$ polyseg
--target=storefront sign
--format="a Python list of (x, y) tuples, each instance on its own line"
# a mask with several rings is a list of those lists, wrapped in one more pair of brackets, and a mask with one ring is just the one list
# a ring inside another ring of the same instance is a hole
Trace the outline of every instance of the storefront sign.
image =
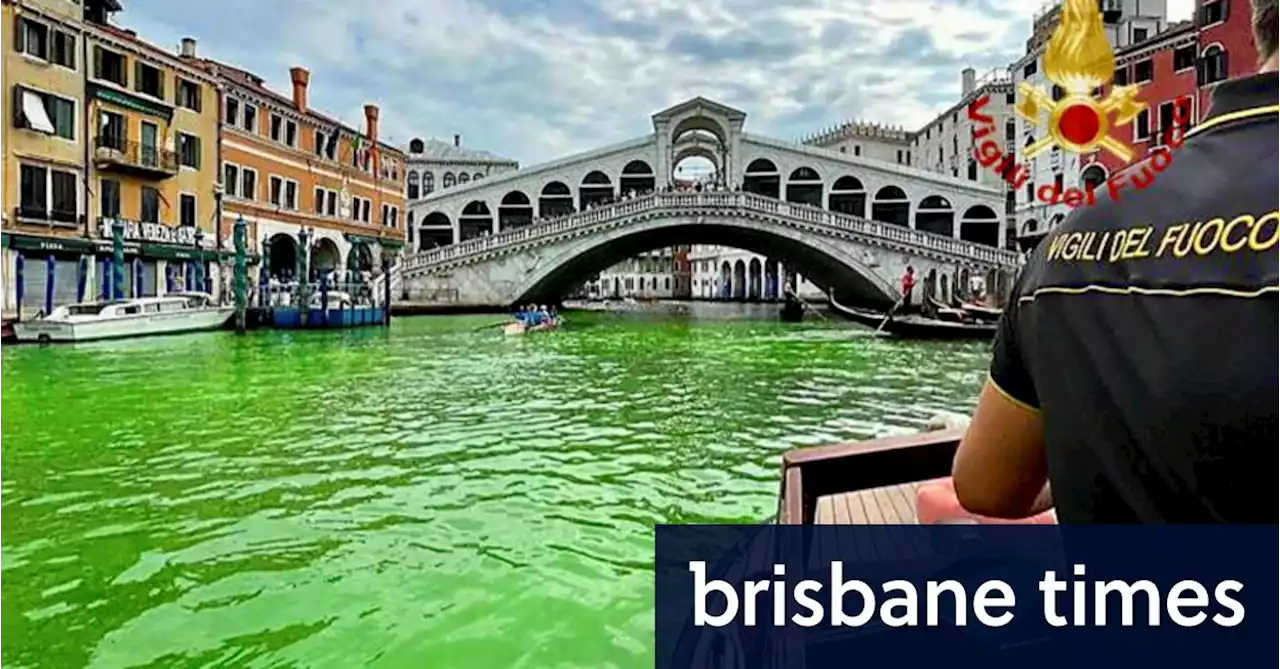
[[(196, 242), (196, 226), (172, 226), (156, 223), (147, 223), (117, 219), (124, 223), (123, 237), (127, 241), (166, 244), (180, 246), (194, 246)], [(100, 222), (100, 234), (105, 239), (111, 239), (113, 234), (112, 227), (115, 219), (102, 218)]]

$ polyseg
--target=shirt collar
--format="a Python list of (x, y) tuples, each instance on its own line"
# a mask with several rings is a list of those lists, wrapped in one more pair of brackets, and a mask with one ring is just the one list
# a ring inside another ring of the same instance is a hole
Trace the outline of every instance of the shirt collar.
[(1276, 71), (1224, 81), (1213, 90), (1212, 101), (1208, 115), (1201, 123), (1227, 114), (1277, 105), (1280, 93)]

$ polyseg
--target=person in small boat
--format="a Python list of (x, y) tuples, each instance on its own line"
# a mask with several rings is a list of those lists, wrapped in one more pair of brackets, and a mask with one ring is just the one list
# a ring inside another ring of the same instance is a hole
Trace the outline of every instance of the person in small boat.
[[(1060, 523), (1278, 523), (1280, 516), (1267, 491), (1275, 490), (1280, 419), (1277, 290), (1280, 274), (1277, 225), (1278, 131), (1277, 0), (1252, 0), (1254, 37), (1262, 64), (1259, 74), (1223, 81), (1214, 88), (1209, 112), (1193, 128), (1162, 143), (1175, 148), (1162, 169), (1151, 168), (1152, 157), (1109, 179), (1107, 193), (1090, 206), (1080, 207), (1034, 249), (1000, 320), (987, 380), (952, 467), (957, 500), (969, 513), (997, 518), (1026, 518), (1053, 506)], [(1063, 254), (1064, 244), (1096, 236), (1128, 235), (1141, 241), (1136, 252), (1091, 263)], [(1134, 187), (1138, 170), (1154, 176), (1144, 188)]]
[(901, 294), (900, 303), (898, 307), (895, 311), (901, 314), (907, 314), (911, 312), (912, 308), (912, 293), (916, 283), (914, 268), (908, 265), (901, 279)]

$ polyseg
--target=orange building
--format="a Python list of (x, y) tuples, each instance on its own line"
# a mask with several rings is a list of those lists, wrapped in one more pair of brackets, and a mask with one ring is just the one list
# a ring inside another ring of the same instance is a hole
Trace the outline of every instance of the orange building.
[(232, 226), (239, 216), (247, 221), (251, 252), (260, 256), (271, 277), (293, 278), (302, 267), (299, 245), (305, 242), (310, 279), (334, 270), (369, 271), (380, 265), (381, 253), (399, 253), (405, 242), (405, 155), (399, 150), (378, 140), (379, 107), (366, 104), (364, 130), (353, 128), (308, 107), (309, 71), (300, 67), (291, 68), (292, 97), (286, 97), (267, 88), (262, 77), (229, 65), (196, 57), (193, 42), (184, 51), (222, 83), (220, 147), (223, 248), (230, 248)]

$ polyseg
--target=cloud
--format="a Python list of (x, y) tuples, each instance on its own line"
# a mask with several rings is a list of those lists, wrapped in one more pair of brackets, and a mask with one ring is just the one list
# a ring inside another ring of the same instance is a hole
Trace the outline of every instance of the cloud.
[[(1041, 0), (186, 0), (130, 0), (118, 20), (158, 45), (176, 45), (183, 36), (198, 37), (200, 53), (254, 71), (280, 92), (289, 92), (288, 68), (300, 64), (312, 70), (310, 104), (359, 127), (364, 102), (379, 103), (384, 138), (403, 145), (412, 137), (447, 137), (461, 133), (466, 145), (493, 151), (532, 164), (650, 132), (649, 114), (699, 94), (744, 110), (750, 132), (784, 138), (796, 137), (854, 117), (916, 128), (957, 100), (961, 68), (1000, 69), (1019, 55)], [(1170, 1), (1175, 19), (1190, 13), (1191, 0)]]

